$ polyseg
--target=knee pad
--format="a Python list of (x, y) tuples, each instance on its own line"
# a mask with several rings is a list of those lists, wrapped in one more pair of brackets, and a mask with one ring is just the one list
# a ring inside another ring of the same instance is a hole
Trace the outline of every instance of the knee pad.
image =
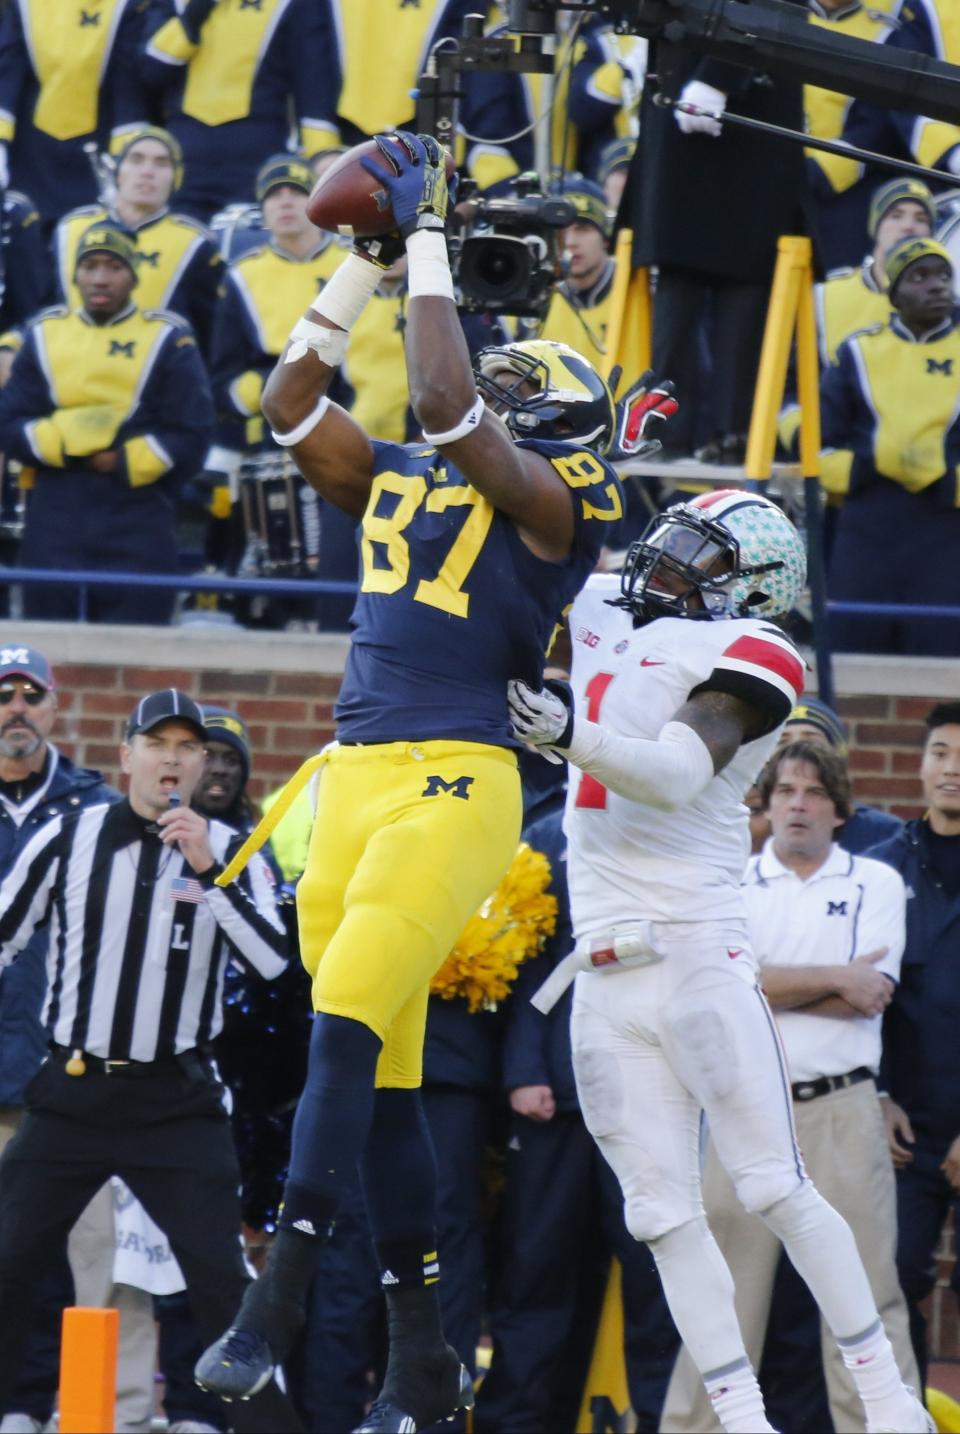
[(678, 1198), (676, 1189), (671, 1190), (668, 1197), (653, 1198), (645, 1190), (631, 1191), (628, 1185), (624, 1192), (624, 1217), (626, 1226), (632, 1238), (647, 1244), (653, 1249), (655, 1244), (665, 1239), (678, 1229), (705, 1218), (702, 1203), (692, 1197), (686, 1202)]
[(315, 1015), (312, 1027), (309, 1051), (307, 1085), (333, 1089), (372, 1089), (377, 1062), (382, 1044), (375, 1032), (361, 1022), (351, 1018), (320, 1012)]
[(810, 1237), (820, 1226), (825, 1203), (810, 1180), (806, 1178), (797, 1185), (795, 1174), (793, 1188), (786, 1194), (774, 1195), (765, 1205), (746, 1206), (760, 1216), (781, 1242), (786, 1243)]

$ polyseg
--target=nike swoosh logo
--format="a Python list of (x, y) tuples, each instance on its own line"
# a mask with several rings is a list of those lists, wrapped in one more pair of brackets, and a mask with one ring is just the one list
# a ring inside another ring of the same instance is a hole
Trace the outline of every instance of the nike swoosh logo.
[(665, 665), (665, 660), (654, 660), (645, 657), (641, 659), (640, 666), (647, 667), (657, 665)]

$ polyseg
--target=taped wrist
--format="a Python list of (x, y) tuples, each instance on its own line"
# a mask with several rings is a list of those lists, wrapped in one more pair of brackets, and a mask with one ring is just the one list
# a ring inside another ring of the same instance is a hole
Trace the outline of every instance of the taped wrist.
[(613, 733), (579, 716), (574, 722), (573, 740), (564, 754), (577, 767), (593, 776), (611, 791), (628, 799), (666, 810), (673, 810), (689, 803), (704, 789), (715, 774), (712, 757), (705, 743), (692, 728), (681, 722), (668, 722), (655, 740), (626, 737)]
[(406, 251), (408, 258), (408, 297), (444, 297), (454, 301), (453, 282), (443, 233), (429, 230), (417, 230), (406, 239)]
[(377, 265), (369, 262), (355, 254), (349, 254), (333, 274), (311, 306), (313, 311), (334, 323), (341, 329), (349, 331), (360, 315), (379, 285), (383, 270)]

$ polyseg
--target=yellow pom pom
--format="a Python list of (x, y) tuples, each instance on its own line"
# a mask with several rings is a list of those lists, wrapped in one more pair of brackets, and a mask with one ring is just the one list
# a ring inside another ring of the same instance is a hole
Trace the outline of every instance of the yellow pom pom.
[(71, 1056), (65, 1064), (65, 1071), (68, 1076), (81, 1076), (85, 1074), (87, 1068), (81, 1050), (74, 1050)]
[(429, 984), (431, 993), (444, 999), (465, 998), (471, 1011), (494, 1009), (509, 993), (521, 962), (538, 953), (548, 936), (555, 932), (558, 906), (556, 897), (546, 891), (552, 872), (546, 856), (521, 843), (511, 866), (498, 887), (469, 922), (445, 962)]

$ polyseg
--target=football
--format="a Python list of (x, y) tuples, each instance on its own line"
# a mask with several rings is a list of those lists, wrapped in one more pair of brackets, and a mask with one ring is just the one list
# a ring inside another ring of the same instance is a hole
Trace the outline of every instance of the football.
[[(392, 209), (387, 191), (360, 163), (365, 158), (370, 158), (383, 169), (387, 163), (373, 139), (352, 148), (326, 170), (317, 181), (308, 201), (307, 214), (313, 224), (320, 228), (349, 236), (372, 237), (384, 235), (396, 227)], [(448, 180), (452, 178), (455, 168), (453, 157), (448, 152), (445, 157)], [(399, 148), (399, 143), (388, 136), (388, 140)]]

